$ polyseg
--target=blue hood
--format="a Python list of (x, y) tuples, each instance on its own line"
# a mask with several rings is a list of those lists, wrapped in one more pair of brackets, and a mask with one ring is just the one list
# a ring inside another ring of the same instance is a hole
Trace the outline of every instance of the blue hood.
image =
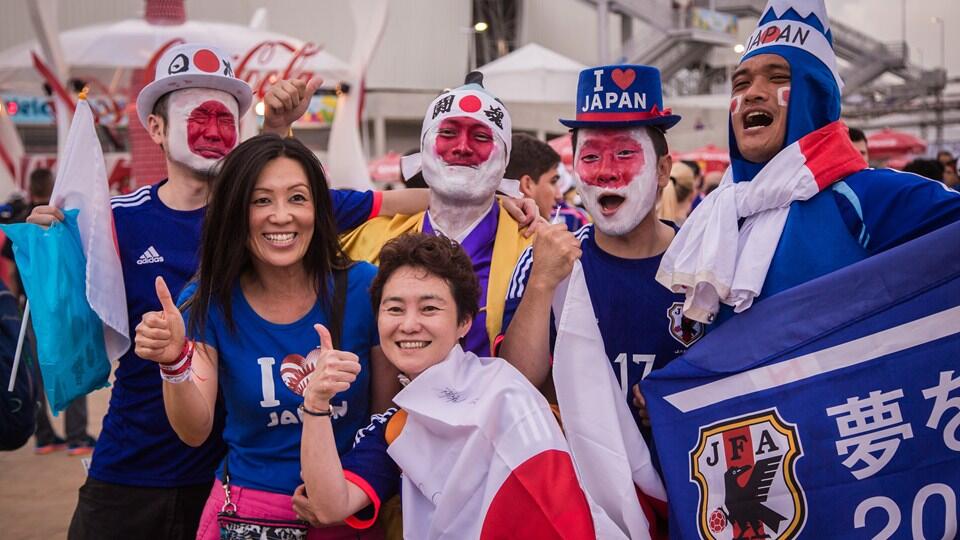
[[(791, 84), (784, 147), (794, 143), (805, 135), (839, 119), (841, 110), (841, 91), (832, 72), (819, 58), (799, 48), (783, 45), (773, 45), (754, 50), (743, 56), (740, 63), (760, 54), (775, 54), (785, 59), (791, 67)], [(767, 163), (755, 163), (748, 161), (740, 154), (735, 138), (731, 120), (728, 124), (730, 156), (734, 181), (750, 181)], [(804, 19), (791, 8), (778, 18), (772, 9), (768, 9), (763, 17), (758, 23), (758, 27), (775, 20), (791, 20), (803, 22), (823, 33), (824, 26), (815, 14)], [(825, 36), (832, 46), (832, 34), (828, 30)]]

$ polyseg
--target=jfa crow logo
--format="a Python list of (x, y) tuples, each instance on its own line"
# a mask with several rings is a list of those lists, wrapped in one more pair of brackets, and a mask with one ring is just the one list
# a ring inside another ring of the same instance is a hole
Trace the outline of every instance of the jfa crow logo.
[(701, 538), (710, 540), (787, 539), (797, 538), (806, 521), (806, 503), (804, 494), (795, 474), (795, 463), (803, 454), (795, 425), (784, 423), (776, 408), (723, 421), (701, 428), (698, 445), (691, 451), (691, 481), (697, 484), (700, 492), (697, 520)]
[(671, 336), (686, 347), (689, 347), (704, 335), (704, 324), (682, 316), (683, 302), (676, 302), (671, 305), (667, 312), (667, 318), (669, 322), (669, 328)]

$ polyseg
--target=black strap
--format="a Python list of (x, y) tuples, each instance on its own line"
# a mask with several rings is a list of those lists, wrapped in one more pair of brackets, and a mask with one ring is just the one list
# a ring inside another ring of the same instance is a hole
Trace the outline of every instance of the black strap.
[(346, 302), (348, 269), (338, 269), (333, 272), (334, 282), (332, 308), (330, 316), (330, 331), (334, 349), (340, 350)]

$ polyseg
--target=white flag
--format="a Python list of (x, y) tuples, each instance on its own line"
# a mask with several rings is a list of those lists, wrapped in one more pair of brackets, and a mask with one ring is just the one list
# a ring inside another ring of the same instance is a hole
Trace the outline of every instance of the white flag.
[(665, 511), (666, 493), (659, 475), (652, 464), (649, 451), (626, 403), (620, 387), (610, 367), (585, 280), (581, 263), (577, 261), (567, 282), (558, 287), (554, 300), (553, 310), (557, 316), (557, 338), (554, 351), (553, 376), (564, 429), (581, 483), (591, 501), (597, 504), (628, 538), (636, 540), (651, 538), (651, 525), (640, 502), (642, 497), (653, 506)]
[(86, 100), (79, 100), (62, 154), (58, 158), (58, 173), (51, 198), (52, 204), (64, 209), (75, 208), (79, 210), (78, 223), (86, 264), (86, 300), (103, 323), (106, 352), (109, 359), (115, 361), (126, 352), (130, 345), (127, 309), (121, 264), (117, 250), (105, 163), (91, 110)]
[(397, 395), (394, 401), (408, 414), (400, 435), (389, 445), (388, 452), (403, 472), (402, 495), (404, 537), (417, 540), (527, 538), (593, 540), (599, 537), (594, 528), (590, 508), (578, 482), (564, 437), (544, 397), (513, 367), (500, 358), (480, 358), (456, 346), (444, 361), (426, 370)]

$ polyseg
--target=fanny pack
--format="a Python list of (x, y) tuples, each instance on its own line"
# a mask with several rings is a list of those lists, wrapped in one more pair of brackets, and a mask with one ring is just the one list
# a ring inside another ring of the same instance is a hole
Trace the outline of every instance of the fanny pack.
[(259, 517), (246, 517), (237, 513), (237, 505), (231, 500), (230, 487), (230, 480), (227, 456), (224, 460), (224, 480), (222, 484), (224, 492), (224, 503), (217, 515), (217, 521), (220, 532), (220, 540), (283, 540), (306, 539), (309, 524), (300, 520), (278, 520)]

